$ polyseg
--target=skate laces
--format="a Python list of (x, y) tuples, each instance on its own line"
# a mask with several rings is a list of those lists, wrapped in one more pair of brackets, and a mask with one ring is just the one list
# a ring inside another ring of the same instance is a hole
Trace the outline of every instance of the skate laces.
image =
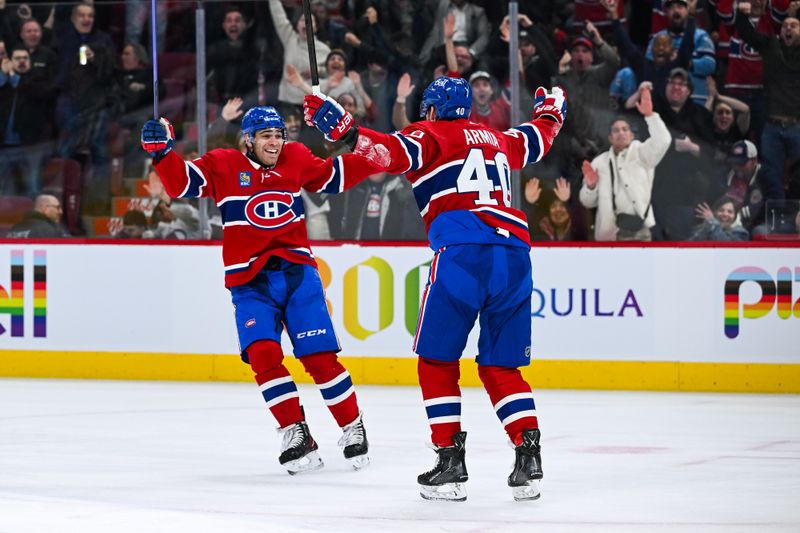
[(302, 423), (296, 423), (280, 431), (283, 433), (282, 448), (283, 451), (303, 446), (306, 436), (306, 432)]
[(365, 441), (365, 432), (362, 420), (363, 413), (360, 412), (357, 418), (352, 422), (342, 428), (343, 434), (338, 441), (338, 446), (346, 448), (347, 446), (361, 444)]

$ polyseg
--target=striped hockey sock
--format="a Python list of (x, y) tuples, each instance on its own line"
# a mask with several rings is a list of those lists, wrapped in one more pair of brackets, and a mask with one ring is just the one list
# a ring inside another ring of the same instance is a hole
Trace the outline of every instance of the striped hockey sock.
[(490, 398), (496, 413), (505, 430), (516, 447), (522, 443), (522, 432), (527, 429), (539, 428), (535, 405), (531, 388), (522, 376), (518, 368), (513, 368), (494, 366), (478, 366), (479, 375)]
[(325, 352), (304, 356), (300, 358), (301, 363), (317, 385), (328, 408), (339, 426), (343, 427), (352, 422), (358, 417), (359, 409), (355, 392), (350, 374), (344, 367), (334, 352)]
[(268, 407), (281, 428), (288, 426), (304, 419), (297, 388), (290, 374), (282, 363), (283, 357), (282, 351), (279, 345), (273, 341), (261, 340), (250, 345), (244, 355), (255, 373), (255, 378)]
[(461, 395), (458, 383), (460, 375), (459, 361), (446, 362), (433, 360), (419, 357), (418, 364), (419, 381), (426, 411), (431, 430), (431, 442), (438, 447), (446, 447), (453, 446), (453, 435), (461, 431)]

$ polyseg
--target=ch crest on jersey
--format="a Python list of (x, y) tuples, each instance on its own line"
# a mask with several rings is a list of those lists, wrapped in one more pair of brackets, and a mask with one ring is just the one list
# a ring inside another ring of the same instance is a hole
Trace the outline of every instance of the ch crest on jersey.
[(266, 191), (250, 197), (245, 206), (245, 216), (249, 223), (257, 227), (265, 229), (275, 229), (283, 226), (295, 220), (297, 216), (292, 208), (294, 200), (293, 194), (286, 192), (270, 191)]

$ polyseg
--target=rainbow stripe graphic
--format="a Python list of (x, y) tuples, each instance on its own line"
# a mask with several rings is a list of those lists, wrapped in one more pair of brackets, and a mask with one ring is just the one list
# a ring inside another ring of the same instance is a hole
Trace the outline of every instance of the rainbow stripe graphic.
[[(749, 281), (758, 283), (761, 288), (762, 294), (758, 302), (751, 304), (743, 304), (741, 316), (745, 318), (752, 319), (763, 317), (771, 311), (775, 303), (777, 288), (769, 274), (760, 267), (748, 267), (737, 268), (727, 278), (724, 288), (724, 331), (726, 336), (732, 339), (738, 337), (740, 316), (739, 309), (739, 291), (742, 284)], [(787, 297), (791, 300), (791, 283), (788, 287), (789, 292)]]
[(34, 313), (33, 317), (34, 331), (34, 337), (46, 337), (47, 313), (47, 309), (46, 304), (47, 300), (46, 281), (46, 250), (34, 250), (34, 294), (33, 307)]
[[(11, 250), (11, 295), (0, 285), (0, 314), (9, 314), (11, 321), (11, 336), (18, 337), (24, 335), (24, 259), (22, 250)], [(7, 331), (0, 323), (0, 335)]]

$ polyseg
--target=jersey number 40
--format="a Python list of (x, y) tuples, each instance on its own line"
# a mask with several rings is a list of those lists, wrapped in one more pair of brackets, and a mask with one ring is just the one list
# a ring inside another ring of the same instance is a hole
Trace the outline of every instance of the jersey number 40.
[(477, 205), (499, 205), (497, 199), (491, 196), (498, 188), (502, 191), (502, 198), (503, 206), (511, 207), (510, 178), (510, 168), (506, 155), (501, 152), (496, 153), (493, 160), (486, 160), (483, 154), (483, 150), (479, 148), (471, 148), (465, 160), (456, 181), (456, 186), (458, 193), (478, 193), (478, 198), (473, 202)]

